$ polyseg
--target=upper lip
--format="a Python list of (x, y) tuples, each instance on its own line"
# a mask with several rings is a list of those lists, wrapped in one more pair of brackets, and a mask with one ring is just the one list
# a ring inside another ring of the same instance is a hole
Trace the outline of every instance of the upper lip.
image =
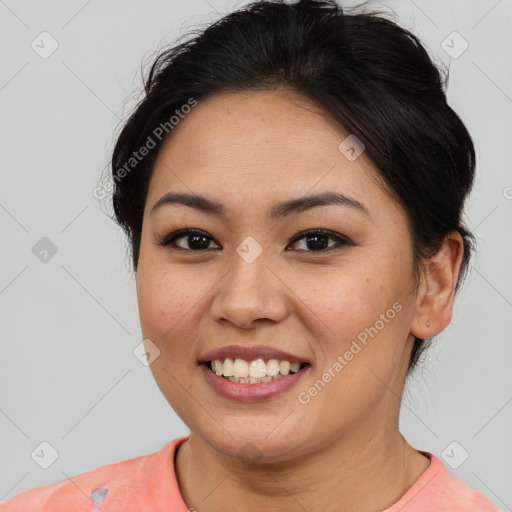
[(208, 352), (201, 356), (198, 360), (200, 364), (215, 360), (222, 360), (228, 358), (234, 359), (238, 358), (250, 361), (258, 359), (272, 359), (285, 360), (290, 362), (309, 363), (307, 359), (290, 353), (271, 346), (257, 345), (250, 346), (240, 345), (226, 345), (228, 346), (219, 347)]

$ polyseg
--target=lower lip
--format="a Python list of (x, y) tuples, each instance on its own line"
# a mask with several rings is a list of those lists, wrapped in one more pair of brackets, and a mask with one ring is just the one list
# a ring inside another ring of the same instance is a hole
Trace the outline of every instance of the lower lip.
[(243, 402), (253, 402), (267, 400), (275, 397), (285, 392), (297, 383), (302, 377), (309, 367), (309, 365), (301, 369), (296, 373), (277, 379), (261, 383), (238, 383), (229, 381), (213, 372), (204, 364), (199, 365), (204, 374), (207, 381), (214, 391), (222, 397)]

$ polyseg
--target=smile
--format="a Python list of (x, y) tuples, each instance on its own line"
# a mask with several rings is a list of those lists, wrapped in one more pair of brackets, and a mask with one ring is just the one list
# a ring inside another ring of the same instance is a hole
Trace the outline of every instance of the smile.
[(239, 358), (234, 359), (230, 358), (226, 358), (222, 360), (218, 359), (205, 363), (211, 371), (217, 375), (231, 382), (242, 384), (258, 384), (280, 379), (292, 374), (299, 372), (301, 368), (305, 367), (307, 363), (292, 362), (285, 360), (279, 360), (274, 358), (266, 360), (260, 358), (249, 361)]
[(276, 398), (282, 395), (296, 384), (311, 368), (311, 363), (290, 362), (289, 360), (272, 358), (267, 360), (260, 358), (248, 360), (240, 358), (228, 358), (222, 359), (215, 359), (207, 361), (199, 365), (203, 373), (206, 382), (217, 395), (226, 399), (242, 402), (253, 402), (264, 401)]

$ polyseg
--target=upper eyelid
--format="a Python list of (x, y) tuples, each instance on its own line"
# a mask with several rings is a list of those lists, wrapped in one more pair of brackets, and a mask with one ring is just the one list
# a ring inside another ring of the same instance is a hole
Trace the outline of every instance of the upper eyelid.
[(310, 229), (304, 230), (298, 233), (292, 237), (291, 242), (294, 242), (301, 239), (309, 234), (310, 235), (319, 234), (317, 235), (332, 237), (330, 238), (335, 238), (348, 242), (350, 241), (348, 237), (340, 233), (336, 233), (330, 230), (323, 228), (312, 228)]

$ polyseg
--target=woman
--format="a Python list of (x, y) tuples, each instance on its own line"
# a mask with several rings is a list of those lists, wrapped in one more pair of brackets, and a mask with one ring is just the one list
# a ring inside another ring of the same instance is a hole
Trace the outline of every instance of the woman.
[(473, 181), (475, 158), (472, 140), (460, 119), (446, 103), (441, 76), (414, 35), (375, 14), (346, 15), (334, 2), (305, 0), (292, 5), (268, 1), (255, 3), (220, 20), (189, 41), (160, 54), (146, 80), (146, 95), (120, 133), (112, 158), (115, 213), (131, 244), (142, 330), (151, 370), (162, 392), (192, 433), (186, 438), (171, 441), (157, 453), (105, 466), (57, 483), (24, 492), (0, 507), (1, 511), (150, 511), (291, 510), (360, 512), (437, 511), (496, 511), (494, 504), (447, 471), (440, 459), (407, 443), (398, 430), (399, 407), (405, 381), (429, 339), (441, 332), (451, 320), (454, 294), (470, 258), (471, 236), (461, 222), (462, 208)]

